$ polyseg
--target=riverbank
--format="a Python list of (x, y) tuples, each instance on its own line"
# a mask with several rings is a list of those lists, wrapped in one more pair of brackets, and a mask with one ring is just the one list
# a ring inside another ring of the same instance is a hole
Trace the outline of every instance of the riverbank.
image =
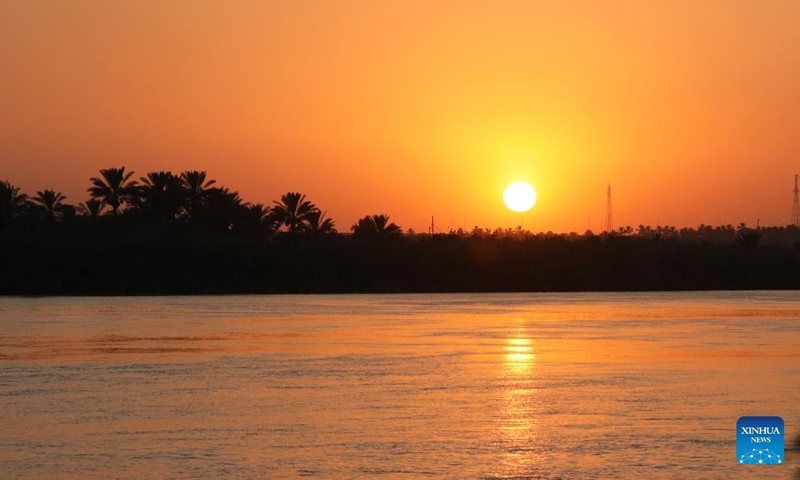
[(719, 243), (663, 238), (539, 235), (508, 237), (458, 235), (422, 235), (366, 240), (343, 235), (330, 235), (314, 238), (280, 235), (270, 239), (214, 234), (196, 234), (186, 231), (114, 229), (101, 231), (5, 232), (0, 239), (0, 295), (130, 295), (268, 293), (396, 293), (558, 291), (655, 291), (686, 290), (800, 289), (800, 249), (767, 245), (749, 246), (737, 242)]

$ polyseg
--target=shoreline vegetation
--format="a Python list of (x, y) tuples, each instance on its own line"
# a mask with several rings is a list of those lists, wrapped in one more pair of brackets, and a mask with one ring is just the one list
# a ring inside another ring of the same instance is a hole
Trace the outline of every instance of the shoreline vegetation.
[(104, 169), (90, 180), (89, 199), (74, 207), (61, 193), (49, 189), (27, 195), (7, 181), (0, 183), (0, 295), (133, 295), (271, 293), (421, 293), (470, 292), (800, 289), (800, 230), (796, 226), (749, 228), (743, 224), (678, 229), (670, 226), (624, 226), (612, 232), (532, 233), (521, 228), (492, 230), (479, 228), (430, 234), (405, 231), (385, 214), (365, 215), (343, 233), (337, 232), (336, 222), (300, 193), (288, 192), (270, 206), (246, 203), (236, 192), (216, 185), (203, 171), (151, 172), (137, 180), (124, 167)]

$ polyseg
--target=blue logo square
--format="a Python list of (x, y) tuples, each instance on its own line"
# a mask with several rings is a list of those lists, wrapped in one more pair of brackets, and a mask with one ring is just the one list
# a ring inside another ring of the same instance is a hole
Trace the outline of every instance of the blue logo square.
[(737, 462), (741, 464), (781, 464), (784, 460), (784, 422), (782, 418), (774, 416), (745, 416), (738, 419), (736, 426), (737, 450)]

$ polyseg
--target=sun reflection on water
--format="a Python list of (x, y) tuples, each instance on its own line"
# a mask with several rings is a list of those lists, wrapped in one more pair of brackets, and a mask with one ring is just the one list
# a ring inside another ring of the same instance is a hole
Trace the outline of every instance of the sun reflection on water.
[(499, 465), (500, 476), (510, 476), (529, 475), (532, 471), (534, 460), (540, 447), (536, 444), (538, 425), (536, 414), (536, 357), (532, 340), (525, 331), (518, 331), (514, 337), (506, 339), (503, 345), (503, 357), (501, 383), (502, 393), (500, 400), (502, 407), (498, 417), (498, 441), (501, 453)]
[(531, 338), (511, 338), (506, 340), (504, 347), (505, 354), (504, 357), (504, 369), (507, 373), (511, 373), (521, 375), (532, 371), (535, 358), (534, 351)]

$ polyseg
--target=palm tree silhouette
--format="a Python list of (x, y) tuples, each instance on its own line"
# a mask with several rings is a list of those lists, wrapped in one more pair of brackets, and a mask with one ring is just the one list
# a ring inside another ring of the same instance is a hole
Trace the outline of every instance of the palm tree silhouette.
[(379, 214), (381, 215), (373, 215), (372, 217), (379, 235), (386, 236), (401, 234), (402, 230), (400, 227), (393, 223), (389, 223), (389, 215)]
[(252, 218), (262, 222), (266, 220), (270, 213), (269, 207), (265, 207), (262, 203), (257, 203), (255, 204), (249, 204), (247, 207), (250, 214)]
[(185, 197), (184, 210), (187, 216), (191, 219), (196, 216), (198, 211), (201, 209), (207, 198), (212, 187), (217, 182), (214, 180), (206, 180), (207, 176), (206, 171), (185, 171), (179, 176), (185, 190)]
[(281, 196), (281, 202), (274, 201), (275, 206), (271, 208), (273, 218), (277, 225), (283, 225), (287, 227), (289, 233), (293, 233), (304, 228), (308, 221), (308, 215), (318, 210), (316, 206), (309, 201), (305, 200), (306, 196), (296, 192), (289, 192)]
[(181, 178), (167, 171), (149, 172), (145, 177), (140, 177), (141, 183), (137, 189), (137, 195), (132, 198), (133, 203), (140, 209), (162, 220), (169, 221), (175, 220), (179, 213), (184, 195), (184, 190)]
[(28, 203), (28, 198), (27, 194), (19, 193), (19, 187), (15, 187), (7, 180), (0, 183), (0, 229), (6, 228), (9, 224), (23, 212)]
[(66, 198), (63, 194), (52, 189), (47, 189), (43, 191), (38, 191), (36, 195), (30, 199), (43, 209), (44, 217), (51, 220), (56, 218), (56, 214), (61, 212), (61, 211), (64, 206), (63, 202)]
[(246, 230), (252, 233), (263, 235), (271, 231), (273, 226), (273, 222), (271, 217), (269, 208), (260, 203), (247, 205), (247, 214), (244, 222)]
[(371, 237), (386, 238), (398, 236), (402, 233), (402, 229), (397, 225), (389, 221), (389, 215), (380, 214), (376, 215), (371, 215), (361, 218), (351, 228), (355, 236), (367, 238)]
[(231, 191), (226, 188), (215, 188), (207, 189), (205, 196), (202, 210), (199, 211), (199, 219), (205, 227), (213, 231), (220, 232), (232, 231), (239, 225), (246, 222), (249, 204), (242, 200), (237, 191)]
[(306, 214), (306, 223), (303, 227), (304, 231), (314, 235), (318, 235), (336, 233), (335, 222), (330, 218), (325, 218), (326, 212), (322, 212), (317, 209)]
[(121, 205), (128, 202), (136, 186), (136, 181), (128, 181), (134, 172), (125, 173), (125, 167), (115, 168), (100, 169), (101, 177), (92, 177), (90, 180), (94, 185), (87, 190), (93, 198), (103, 201), (106, 204), (111, 206), (114, 217), (118, 217), (118, 212)]
[(79, 205), (78, 209), (82, 215), (86, 216), (90, 216), (91, 218), (96, 219), (101, 215), (102, 211), (105, 207), (105, 203), (99, 200), (95, 199), (90, 199), (85, 202)]

